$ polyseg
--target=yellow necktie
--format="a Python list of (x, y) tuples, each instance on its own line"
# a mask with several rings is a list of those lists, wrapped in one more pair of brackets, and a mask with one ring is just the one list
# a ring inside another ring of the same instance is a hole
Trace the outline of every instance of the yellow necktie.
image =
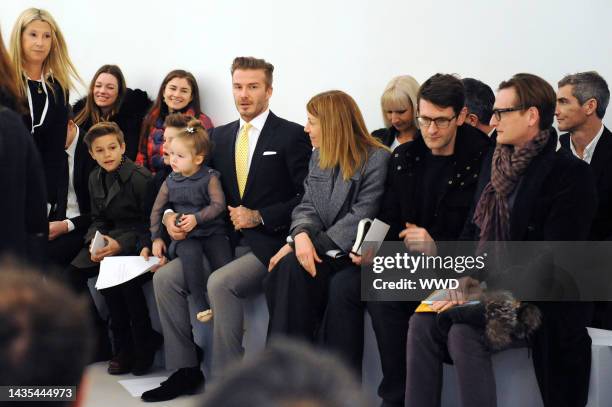
[(245, 123), (242, 128), (238, 136), (235, 153), (235, 158), (236, 174), (240, 196), (242, 198), (245, 188), (249, 169), (248, 165), (249, 147), (248, 135), (249, 131), (252, 126), (250, 123)]

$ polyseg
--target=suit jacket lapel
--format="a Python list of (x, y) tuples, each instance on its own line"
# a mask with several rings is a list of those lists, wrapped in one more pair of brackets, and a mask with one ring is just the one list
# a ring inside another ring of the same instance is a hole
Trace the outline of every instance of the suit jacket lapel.
[(525, 228), (527, 228), (531, 213), (534, 208), (534, 200), (542, 189), (545, 180), (552, 169), (554, 156), (555, 152), (545, 153), (535, 157), (523, 175), (522, 179), (518, 185), (518, 189), (514, 204), (511, 210), (510, 221), (510, 240), (522, 240), (524, 234)]
[(349, 194), (357, 178), (359, 178), (360, 174), (359, 169), (356, 175), (347, 181), (344, 180), (338, 167), (334, 170), (338, 172), (335, 177), (335, 182), (334, 182), (330, 201), (328, 207), (329, 208), (326, 215), (328, 226), (331, 226), (344, 205), (346, 200), (350, 199)]
[(69, 186), (70, 177), (69, 172), (69, 164), (68, 162), (69, 158), (67, 153), (63, 152), (61, 165), (60, 178), (58, 181), (58, 193), (56, 210), (56, 214), (59, 220), (65, 219), (66, 215)]
[[(105, 207), (108, 207), (109, 204), (112, 200), (118, 193), (120, 191), (120, 187), (118, 179), (115, 179), (110, 187), (109, 187), (107, 196), (105, 202)], [(104, 181), (104, 176), (102, 181), (103, 183)]]
[(228, 178), (228, 184), (230, 188), (229, 192), (232, 196), (232, 202), (240, 202), (240, 198), (236, 175), (235, 154), (235, 148), (237, 135), (240, 121), (237, 121), (229, 125), (229, 134), (221, 135), (221, 137), (225, 137), (229, 141), (229, 145), (226, 145), (226, 150), (218, 153), (217, 156), (222, 158), (226, 155), (225, 151), (229, 150), (227, 156), (230, 162), (228, 167), (232, 169), (226, 174), (222, 169), (222, 176)]
[(598, 185), (603, 175), (605, 167), (609, 165), (610, 161), (612, 158), (612, 133), (605, 127), (602, 135), (597, 144), (590, 164), (596, 180)]
[(90, 176), (86, 172), (86, 162), (88, 152), (85, 144), (83, 141), (84, 136), (84, 132), (80, 131), (79, 136), (75, 150), (74, 162), (73, 171), (73, 188), (77, 191), (78, 187), (82, 181), (82, 176), (87, 178)]
[(126, 183), (130, 177), (132, 172), (135, 168), (135, 164), (130, 160), (126, 159), (123, 163), (121, 167), (116, 175), (114, 180), (110, 187), (109, 187), (107, 196), (105, 201), (105, 205), (107, 208), (109, 204), (120, 191), (121, 185)]

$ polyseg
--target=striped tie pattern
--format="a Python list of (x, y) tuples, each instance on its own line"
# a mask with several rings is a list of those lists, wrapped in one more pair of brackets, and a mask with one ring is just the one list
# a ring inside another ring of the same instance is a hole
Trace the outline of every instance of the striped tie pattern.
[(249, 131), (252, 126), (250, 123), (245, 123), (242, 128), (238, 136), (235, 153), (235, 160), (236, 174), (240, 196), (242, 198), (245, 188), (249, 169), (248, 166), (249, 144), (248, 137)]

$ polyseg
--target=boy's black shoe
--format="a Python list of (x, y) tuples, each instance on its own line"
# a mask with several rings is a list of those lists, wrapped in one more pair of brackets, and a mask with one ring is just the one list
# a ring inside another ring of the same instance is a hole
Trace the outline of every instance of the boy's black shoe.
[(120, 352), (110, 360), (107, 370), (109, 374), (114, 375), (119, 375), (131, 372), (133, 360), (131, 351), (126, 352)]
[(149, 341), (141, 348), (136, 348), (134, 360), (132, 366), (132, 374), (138, 376), (146, 374), (151, 368), (153, 364), (156, 351), (163, 345), (163, 336), (152, 329)]

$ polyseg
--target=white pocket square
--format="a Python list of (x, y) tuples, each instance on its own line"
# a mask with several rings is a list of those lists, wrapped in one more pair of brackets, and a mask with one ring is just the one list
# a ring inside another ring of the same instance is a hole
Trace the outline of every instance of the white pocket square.
[(263, 151), (263, 156), (271, 155), (275, 155), (278, 153), (275, 151), (265, 151), (264, 153)]

